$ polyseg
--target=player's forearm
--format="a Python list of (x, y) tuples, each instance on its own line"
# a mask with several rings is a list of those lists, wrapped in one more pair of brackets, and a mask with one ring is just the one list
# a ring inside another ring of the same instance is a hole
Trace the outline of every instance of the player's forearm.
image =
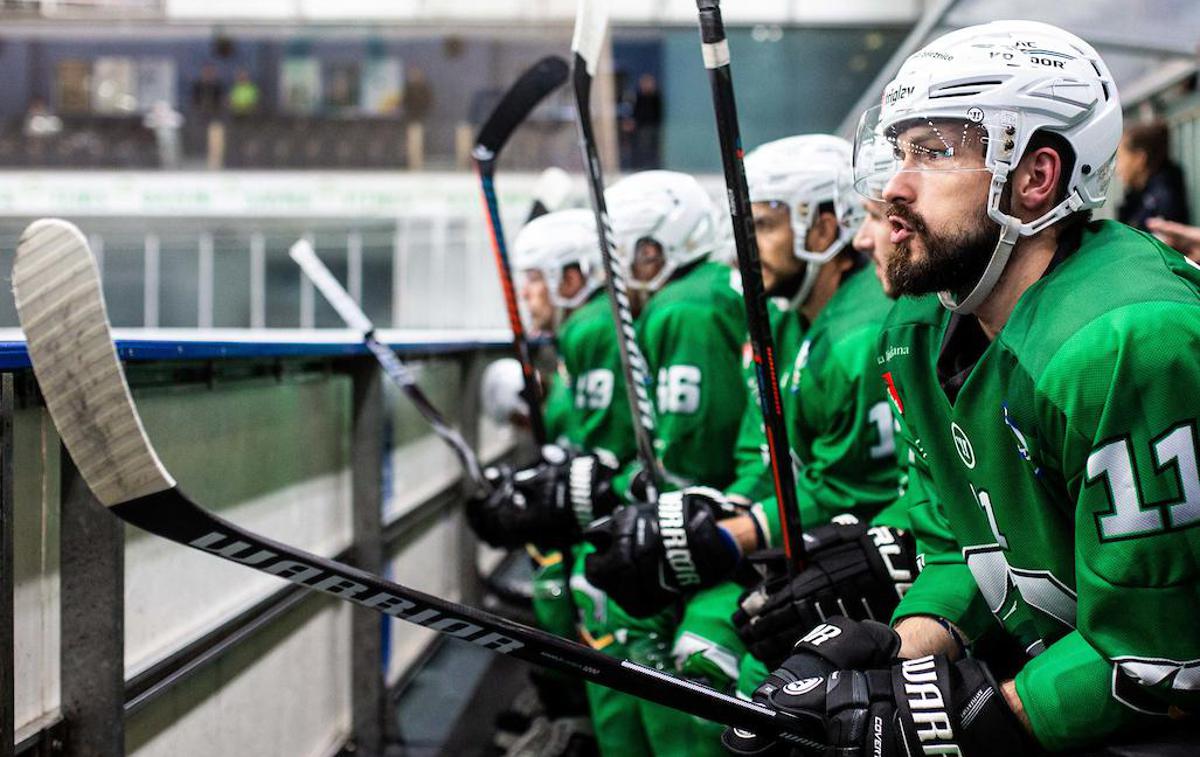
[(894, 627), (901, 640), (900, 659), (910, 659), (937, 654), (944, 655), (953, 660), (960, 659), (965, 651), (963, 634), (954, 624), (944, 619), (920, 615), (902, 618)]
[(742, 554), (746, 555), (764, 547), (762, 536), (762, 529), (761, 524), (756, 523), (753, 515), (748, 514), (722, 520), (720, 525), (733, 539), (737, 544)]

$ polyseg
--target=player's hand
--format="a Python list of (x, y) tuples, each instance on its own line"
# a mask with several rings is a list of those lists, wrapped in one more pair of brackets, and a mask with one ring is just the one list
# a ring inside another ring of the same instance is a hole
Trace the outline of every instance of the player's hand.
[(804, 570), (791, 581), (786, 577), (782, 555), (778, 554), (773, 565), (768, 554), (764, 581), (741, 596), (733, 621), (738, 634), (753, 655), (770, 667), (780, 664), (799, 637), (831, 616), (842, 615), (861, 620), (887, 621), (918, 572), (915, 546), (910, 535), (887, 526), (871, 527), (850, 516), (840, 516), (836, 522), (815, 528), (804, 534), (809, 562)]
[(1200, 228), (1166, 220), (1161, 218), (1152, 218), (1147, 221), (1147, 229), (1165, 243), (1194, 260), (1200, 260)]
[(580, 455), (556, 446), (548, 445), (542, 449), (542, 461), (535, 465), (515, 472), (509, 467), (492, 468), (484, 472), (494, 489), (469, 499), (466, 510), (469, 523), (480, 538), (493, 546), (511, 548), (530, 543), (544, 549), (566, 546), (578, 542), (584, 528), (593, 520), (612, 511), (619, 501), (610, 484), (617, 470), (615, 463), (595, 455)]
[[(755, 692), (754, 699), (777, 710), (789, 723), (789, 729), (811, 741), (825, 743), (825, 754), (897, 756), (923, 754), (957, 754), (967, 757), (993, 757), (1039, 753), (1006, 703), (987, 666), (973, 658), (953, 663), (943, 656), (931, 656), (870, 668), (829, 670), (830, 657), (819, 657), (810, 649), (800, 649)], [(725, 747), (736, 754), (784, 754), (788, 751), (781, 743), (739, 730), (727, 729), (722, 739)]]
[(592, 524), (584, 535), (597, 549), (585, 559), (585, 570), (588, 581), (605, 592), (634, 617), (648, 617), (668, 607), (684, 593), (706, 588), (727, 579), (741, 558), (741, 552), (732, 536), (719, 525), (720, 520), (742, 513), (744, 509), (729, 502), (718, 491), (703, 487), (693, 487), (660, 495), (656, 504), (638, 503), (619, 508), (611, 515)]

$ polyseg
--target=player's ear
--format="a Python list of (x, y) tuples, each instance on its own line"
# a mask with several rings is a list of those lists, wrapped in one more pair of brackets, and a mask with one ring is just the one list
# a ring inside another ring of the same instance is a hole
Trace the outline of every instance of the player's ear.
[(1064, 166), (1058, 151), (1049, 147), (1042, 147), (1029, 151), (1023, 156), (1009, 181), (1012, 188), (1012, 213), (1024, 221), (1036, 219), (1052, 208), (1058, 201), (1057, 192)]

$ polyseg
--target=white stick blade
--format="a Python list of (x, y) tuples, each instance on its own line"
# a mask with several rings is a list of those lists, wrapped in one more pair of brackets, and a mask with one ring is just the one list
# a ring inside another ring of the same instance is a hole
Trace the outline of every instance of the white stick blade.
[(349, 294), (341, 285), (325, 265), (317, 256), (310, 243), (302, 238), (292, 245), (289, 254), (348, 326), (366, 334), (374, 329), (373, 324)]
[(570, 195), (572, 187), (572, 181), (570, 175), (562, 169), (557, 167), (551, 167), (544, 170), (536, 182), (533, 191), (534, 199), (540, 201), (548, 212), (556, 211), (564, 207)]
[(102, 504), (110, 506), (176, 486), (151, 445), (134, 404), (114, 346), (96, 262), (82, 233), (71, 223), (57, 219), (42, 219), (31, 224), (20, 237), (13, 272), (14, 297), (35, 375), (59, 433), (83, 477)]
[(608, 0), (579, 0), (571, 50), (580, 55), (585, 61), (588, 74), (595, 77), (608, 24)]

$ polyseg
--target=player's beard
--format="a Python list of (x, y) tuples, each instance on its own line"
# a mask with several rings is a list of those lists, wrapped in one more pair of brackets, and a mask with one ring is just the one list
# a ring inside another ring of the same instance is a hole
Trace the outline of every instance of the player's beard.
[[(896, 216), (909, 224), (913, 232), (911, 238), (897, 245), (886, 261), (886, 274), (891, 296), (914, 296), (946, 291), (960, 297), (971, 291), (981, 278), (995, 249), (999, 232), (995, 223), (982, 211), (967, 224), (948, 233), (936, 233), (929, 229), (922, 216), (906, 205), (888, 204), (887, 216)], [(922, 241), (925, 255), (919, 260), (914, 260), (911, 240), (918, 238)]]

